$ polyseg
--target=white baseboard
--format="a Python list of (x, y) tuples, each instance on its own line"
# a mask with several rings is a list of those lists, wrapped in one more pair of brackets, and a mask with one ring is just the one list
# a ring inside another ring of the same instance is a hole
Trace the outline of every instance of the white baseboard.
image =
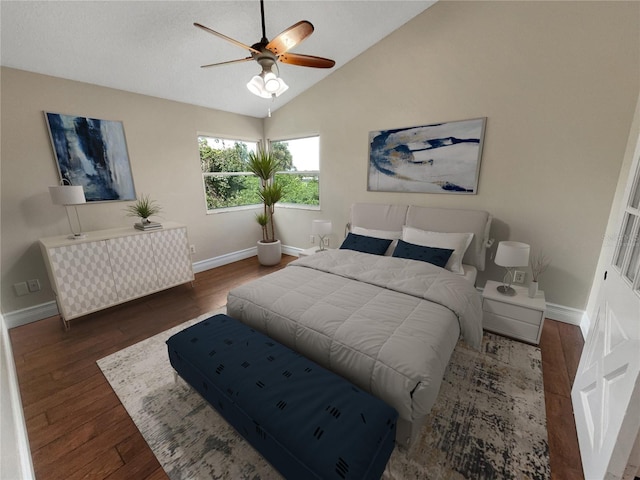
[[(10, 312), (4, 314), (5, 322), (8, 328), (12, 328), (23, 325), (59, 314), (55, 300), (46, 303), (26, 308), (18, 311)], [(252, 257), (257, 255), (257, 247), (253, 247), (247, 249), (223, 255), (194, 263), (193, 268), (195, 273), (199, 273), (214, 268)], [(577, 309), (555, 304), (547, 303), (546, 317), (555, 320), (582, 327), (584, 337), (583, 319), (585, 312)], [(282, 252), (288, 255), (297, 256), (305, 249), (283, 245)]]
[(547, 318), (577, 326), (581, 326), (583, 316), (585, 312), (577, 309), (560, 305), (549, 303), (547, 303), (547, 309), (545, 313)]
[(8, 329), (24, 325), (53, 316), (60, 314), (55, 301), (51, 301), (45, 303), (15, 311), (6, 313), (4, 315), (5, 323)]
[(35, 479), (28, 438), (15, 366), (9, 335), (4, 317), (0, 313), (0, 334), (2, 347), (0, 351), (0, 365), (2, 381), (0, 391), (0, 403), (2, 407), (2, 425), (0, 442), (3, 450), (0, 459), (0, 471), (4, 474), (3, 478), (16, 478), (24, 480), (31, 480)]
[[(56, 302), (52, 301), (4, 314), (6, 328), (12, 328), (20, 326), (59, 314)], [(193, 263), (193, 267), (194, 273), (198, 273), (221, 266), (252, 257), (257, 255), (257, 246), (252, 248), (230, 253), (209, 259)], [(284, 246), (282, 248), (283, 253), (288, 255), (297, 256), (302, 249), (294, 247)]]
[[(225, 265), (248, 258), (252, 257), (257, 255), (257, 246), (239, 251), (194, 263), (193, 268), (195, 273), (199, 273), (207, 270)], [(297, 256), (304, 249), (282, 245), (282, 253), (293, 256)]]
[(252, 257), (257, 255), (257, 247), (253, 247), (251, 248), (234, 252), (194, 263), (193, 266), (194, 273), (200, 273), (207, 270), (245, 259)]
[(282, 249), (282, 253), (285, 254), (298, 257), (300, 253), (301, 252), (305, 250), (301, 248), (287, 246), (283, 246)]

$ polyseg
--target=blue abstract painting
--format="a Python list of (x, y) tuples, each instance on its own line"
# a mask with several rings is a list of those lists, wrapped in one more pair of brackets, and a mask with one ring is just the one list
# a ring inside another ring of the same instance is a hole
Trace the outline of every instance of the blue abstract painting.
[(486, 118), (473, 119), (413, 127), (369, 132), (369, 152), (368, 191), (439, 193), (476, 194), (478, 181)]
[(66, 180), (72, 185), (83, 186), (87, 202), (97, 201), (134, 200), (136, 197), (122, 122), (104, 120), (45, 112), (51, 140), (61, 180)]

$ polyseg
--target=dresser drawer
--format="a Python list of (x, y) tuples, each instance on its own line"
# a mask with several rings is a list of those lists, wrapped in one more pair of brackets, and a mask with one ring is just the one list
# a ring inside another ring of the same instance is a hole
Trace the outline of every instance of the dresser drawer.
[(538, 344), (541, 325), (534, 325), (491, 313), (485, 312), (483, 319), (483, 328), (487, 330), (507, 336), (513, 337), (531, 343)]
[(505, 303), (486, 298), (483, 300), (483, 310), (488, 313), (510, 318), (533, 325), (537, 329), (542, 320), (543, 311), (541, 311), (525, 307)]

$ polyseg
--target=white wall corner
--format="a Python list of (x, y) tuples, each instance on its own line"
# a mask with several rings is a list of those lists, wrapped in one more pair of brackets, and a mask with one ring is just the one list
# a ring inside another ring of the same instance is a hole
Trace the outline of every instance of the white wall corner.
[(591, 327), (591, 321), (589, 316), (587, 312), (585, 311), (582, 316), (582, 318), (580, 324), (579, 323), (582, 333), (583, 339), (586, 341), (590, 327)]
[(0, 406), (1, 410), (0, 421), (0, 479), (17, 479), (28, 480), (35, 479), (24, 416), (10, 338), (4, 317), (0, 313), (0, 332), (2, 348), (0, 354)]

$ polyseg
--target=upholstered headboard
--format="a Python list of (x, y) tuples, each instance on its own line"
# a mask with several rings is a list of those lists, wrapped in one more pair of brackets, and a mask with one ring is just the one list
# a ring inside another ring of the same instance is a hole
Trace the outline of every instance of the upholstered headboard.
[(407, 205), (396, 205), (365, 203), (354, 203), (351, 208), (351, 216), (350, 221), (351, 225), (365, 228), (392, 231), (402, 231), (402, 227), (406, 224), (406, 218), (408, 207)]
[(486, 249), (490, 243), (489, 234), (492, 218), (488, 212), (479, 210), (455, 209), (417, 206), (411, 205), (397, 205), (366, 203), (354, 203), (351, 208), (350, 225), (371, 229), (394, 231), (401, 231), (404, 225), (435, 232), (456, 233), (473, 233), (474, 237), (465, 254), (463, 260), (464, 264), (471, 265), (482, 271), (485, 267)]

